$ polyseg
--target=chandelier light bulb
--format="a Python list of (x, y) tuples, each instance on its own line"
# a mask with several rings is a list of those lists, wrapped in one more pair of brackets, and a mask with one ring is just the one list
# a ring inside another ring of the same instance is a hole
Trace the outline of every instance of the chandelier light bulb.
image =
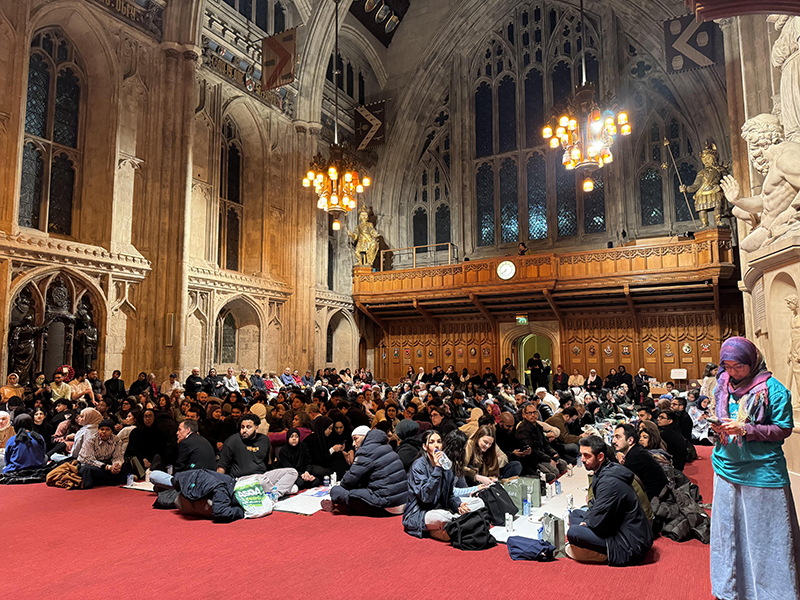
[(312, 180), (314, 180), (316, 176), (317, 175), (313, 172), (315, 171), (309, 171), (307, 174), (307, 179)]
[(309, 179), (308, 178), (304, 178), (302, 182), (303, 187), (310, 187), (311, 183)]
[(603, 158), (605, 163), (609, 163), (613, 161), (613, 155), (609, 152), (607, 156)]
[(566, 164), (565, 167), (567, 170), (571, 170), (575, 169), (575, 165), (576, 166), (574, 162), (570, 162)]
[(579, 161), (581, 158), (581, 153), (582, 155), (580, 148), (574, 147), (571, 151), (570, 155), (572, 160), (575, 161)]
[(569, 164), (571, 161), (570, 153), (569, 152), (565, 152), (562, 158), (562, 162), (565, 166)]
[(631, 131), (631, 125), (626, 123), (621, 126), (621, 134), (624, 136), (630, 135)]
[(315, 180), (321, 183), (322, 182), (324, 177), (322, 173), (318, 173), (316, 176)]
[(556, 135), (560, 138), (564, 136), (566, 132), (566, 130), (564, 126), (559, 126), (556, 131)]
[(543, 137), (546, 139), (551, 139), (553, 135), (553, 131), (552, 127), (548, 126), (545, 126), (543, 130)]
[(569, 117), (565, 115), (560, 117), (559, 121), (559, 125), (562, 127), (566, 127), (569, 123)]
[(330, 203), (333, 205), (338, 205), (339, 201), (339, 199), (337, 195), (335, 194), (333, 194), (330, 199)]
[(364, 189), (362, 185), (360, 184), (356, 186), (356, 192), (359, 193), (363, 193)]
[(593, 191), (594, 187), (593, 181), (591, 179), (587, 178), (583, 183), (583, 191), (588, 193)]
[(332, 229), (335, 231), (339, 231), (341, 228), (341, 223), (340, 223), (337, 218), (332, 224)]
[(348, 172), (346, 172), (344, 176), (344, 178), (345, 182), (349, 183), (352, 181), (353, 177), (352, 173)]
[(560, 144), (559, 139), (556, 137), (551, 137), (550, 142), (551, 149), (552, 148), (558, 148)]
[(371, 183), (371, 181), (369, 177), (365, 177), (362, 179), (362, 183), (364, 187), (369, 187)]
[(608, 128), (608, 133), (612, 136), (616, 135), (617, 133), (617, 126), (613, 124)]
[(598, 152), (596, 147), (591, 145), (588, 149), (587, 154), (589, 158), (593, 158), (597, 156)]
[(570, 131), (573, 131), (577, 129), (577, 120), (573, 118), (574, 119), (570, 119), (568, 123), (568, 127)]
[(619, 125), (623, 125), (628, 123), (628, 116), (626, 112), (620, 112), (617, 117), (617, 122)]

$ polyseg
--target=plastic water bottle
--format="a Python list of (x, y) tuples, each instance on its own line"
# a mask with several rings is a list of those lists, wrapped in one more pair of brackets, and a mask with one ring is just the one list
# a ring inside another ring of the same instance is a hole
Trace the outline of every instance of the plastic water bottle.
[(556, 480), (555, 483), (555, 495), (558, 495), (562, 493), (562, 489), (561, 482), (558, 480)]
[(129, 486), (135, 485), (134, 484), (134, 475), (132, 474), (128, 474), (127, 477), (126, 485)]
[(523, 516), (527, 517), (530, 516), (530, 502), (528, 498), (524, 498), (523, 501)]
[(330, 482), (332, 488), (338, 484), (338, 478), (336, 473), (335, 472), (330, 475)]
[(577, 457), (577, 463), (576, 465), (578, 468), (582, 467), (582, 458), (580, 454)]
[(278, 502), (279, 497), (279, 493), (277, 488), (274, 484), (270, 495), (273, 502), (274, 503)]
[(330, 487), (331, 483), (331, 481), (330, 476), (326, 475), (325, 475), (323, 479), (323, 483), (324, 487)]
[(442, 452), (439, 462), (443, 470), (450, 470), (452, 467), (452, 461), (448, 458), (446, 454)]

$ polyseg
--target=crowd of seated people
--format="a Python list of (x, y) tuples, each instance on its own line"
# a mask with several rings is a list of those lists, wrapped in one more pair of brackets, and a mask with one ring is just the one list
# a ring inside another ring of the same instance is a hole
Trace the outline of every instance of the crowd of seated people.
[[(639, 388), (622, 366), (603, 380), (593, 369), (585, 379), (576, 372), (569, 378), (559, 365), (550, 382), (538, 377), (534, 395), (516, 378), (516, 370), (506, 362), (499, 378), (488, 368), (482, 375), (446, 368), (412, 370), (395, 386), (376, 382), (368, 369), (320, 369), (314, 375), (287, 368), (282, 373), (226, 369), (222, 376), (213, 367), (204, 378), (195, 368), (183, 383), (175, 372), (159, 385), (154, 375), (142, 371), (128, 388), (118, 370), (104, 383), (95, 371), (84, 373), (61, 368), (49, 381), (44, 373), (36, 373), (30, 386), (22, 388), (12, 373), (2, 391), (5, 401), (0, 410), (0, 449), (4, 449), (3, 476), (47, 468), (66, 460), (76, 460), (84, 488), (122, 484), (130, 473), (138, 480), (149, 476), (157, 490), (170, 489), (182, 473), (199, 469), (215, 473), (214, 477), (256, 477), (266, 489), (277, 488), (281, 496), (321, 485), (326, 477), (335, 476), (339, 482), (322, 508), (338, 514), (402, 514), (407, 533), (445, 538), (444, 526), (452, 519), (481, 505), (471, 492), (502, 479), (522, 475), (556, 480), (589, 451), (596, 461), (624, 464), (629, 470), (606, 469), (617, 486), (632, 473), (639, 488), (652, 500), (666, 484), (665, 469), (684, 469), (692, 443), (702, 443), (713, 435), (703, 420), (709, 415), (707, 398), (695, 393), (686, 398), (674, 393), (658, 399), (633, 393)], [(622, 416), (634, 423), (618, 426), (599, 460), (595, 441), (585, 445), (597, 432), (598, 422)], [(622, 558), (612, 550), (592, 554), (614, 563), (638, 560), (648, 541), (644, 535), (637, 540), (641, 547)], [(609, 538), (602, 526), (593, 536), (574, 535), (575, 545), (597, 550), (597, 537)], [(445, 454), (453, 466), (443, 468)], [(537, 374), (545, 369), (534, 363)]]

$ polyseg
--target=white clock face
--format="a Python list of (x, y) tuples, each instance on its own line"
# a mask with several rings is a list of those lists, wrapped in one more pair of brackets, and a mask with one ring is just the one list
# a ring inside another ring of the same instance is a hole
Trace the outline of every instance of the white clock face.
[(516, 269), (515, 263), (511, 261), (506, 260), (499, 263), (496, 270), (497, 274), (501, 279), (506, 280), (511, 279), (515, 275)]

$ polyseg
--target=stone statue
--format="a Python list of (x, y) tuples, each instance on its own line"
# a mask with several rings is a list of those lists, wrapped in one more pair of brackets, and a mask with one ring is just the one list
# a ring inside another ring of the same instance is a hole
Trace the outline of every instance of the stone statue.
[(367, 207), (362, 205), (359, 211), (359, 222), (355, 233), (348, 230), (348, 234), (352, 241), (356, 243), (354, 251), (357, 262), (357, 264), (362, 265), (372, 266), (375, 260), (379, 247), (379, 241), (380, 235), (372, 224), (368, 220), (369, 213)]
[[(791, 368), (791, 380), (788, 386), (791, 391), (793, 383), (800, 386), (800, 315), (797, 314), (800, 307), (800, 302), (797, 296), (793, 294), (784, 299), (792, 314), (790, 325), (790, 347), (787, 357), (787, 361)], [(792, 401), (795, 408), (800, 408), (800, 398), (796, 394)]]
[(708, 212), (713, 210), (716, 227), (722, 225), (722, 213), (724, 197), (720, 184), (723, 177), (728, 174), (728, 169), (720, 163), (716, 145), (707, 143), (701, 154), (701, 160), (704, 167), (697, 175), (693, 184), (688, 186), (684, 185), (679, 186), (681, 192), (695, 193), (694, 199), (695, 207), (699, 214), (703, 228), (709, 226)]
[(13, 328), (9, 335), (9, 355), (10, 371), (19, 375), (19, 382), (24, 385), (29, 383), (32, 373), (32, 368), (35, 355), (35, 344), (37, 335), (50, 325), (52, 319), (46, 320), (44, 324), (38, 327), (33, 325), (33, 315), (28, 313), (23, 318), (20, 324)]
[(98, 331), (93, 325), (91, 315), (84, 310), (81, 316), (81, 328), (76, 332), (75, 347), (75, 351), (73, 357), (73, 363), (76, 369), (88, 371), (93, 368), (94, 361), (97, 357), (98, 337)]
[(761, 114), (746, 121), (742, 128), (742, 137), (747, 143), (751, 163), (757, 171), (765, 176), (761, 193), (751, 197), (740, 197), (740, 184), (730, 175), (725, 176), (720, 183), (728, 201), (734, 205), (733, 214), (738, 219), (751, 222), (753, 229), (740, 243), (741, 250), (752, 252), (772, 242), (778, 237), (792, 230), (800, 230), (800, 143), (783, 140), (782, 128), (779, 119), (771, 114)]
[(772, 15), (767, 20), (774, 23), (775, 29), (781, 33), (773, 46), (771, 54), (772, 66), (781, 70), (780, 91), (780, 114), (787, 141), (800, 142), (800, 16)]

